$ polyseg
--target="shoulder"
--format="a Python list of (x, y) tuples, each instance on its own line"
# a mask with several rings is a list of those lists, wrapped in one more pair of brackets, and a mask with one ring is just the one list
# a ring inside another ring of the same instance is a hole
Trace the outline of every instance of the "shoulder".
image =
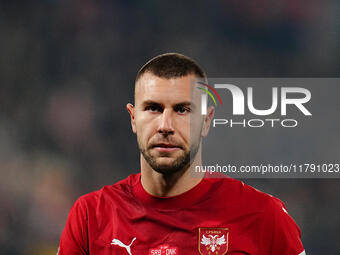
[(73, 206), (85, 210), (90, 207), (91, 208), (96, 208), (100, 204), (104, 202), (107, 203), (118, 203), (122, 201), (127, 201), (127, 199), (131, 199), (134, 195), (133, 194), (133, 187), (139, 180), (141, 174), (134, 174), (116, 183), (111, 185), (107, 185), (98, 190), (88, 193), (79, 197)]
[(223, 197), (223, 199), (226, 203), (241, 206), (250, 210), (258, 210), (263, 211), (273, 206), (282, 207), (283, 204), (281, 200), (271, 195), (261, 191), (251, 186), (246, 184), (242, 181), (231, 178), (222, 178), (218, 179), (212, 178), (208, 178), (207, 181), (211, 183), (210, 193), (215, 194), (220, 197)]
[(229, 178), (224, 178), (224, 179), (212, 181), (219, 192), (222, 192), (224, 201), (229, 201), (233, 209), (237, 208), (238, 215), (245, 215), (249, 218), (250, 215), (257, 215), (257, 230), (260, 237), (259, 239), (261, 243), (260, 246), (262, 250), (261, 254), (299, 254), (304, 251), (301, 241), (301, 232), (299, 228), (288, 212), (283, 202), (279, 199), (269, 194), (263, 192), (240, 181)]
[(267, 193), (261, 191), (241, 181), (230, 178), (226, 178), (222, 180), (219, 188), (223, 193), (228, 194), (228, 199), (234, 203), (239, 204), (249, 210), (257, 209), (263, 212), (265, 217), (273, 219), (278, 223), (282, 220), (291, 219), (288, 214), (287, 209), (284, 203), (278, 198)]

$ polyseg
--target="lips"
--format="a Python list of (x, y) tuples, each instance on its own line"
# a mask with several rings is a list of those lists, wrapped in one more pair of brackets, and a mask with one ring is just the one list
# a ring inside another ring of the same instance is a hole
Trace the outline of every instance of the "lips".
[(159, 144), (155, 144), (151, 147), (154, 149), (159, 150), (157, 151), (167, 152), (171, 152), (176, 150), (181, 149), (181, 147), (177, 145), (169, 143), (157, 143)]
[(156, 144), (152, 146), (153, 148), (157, 147), (166, 148), (179, 148), (179, 146), (173, 144), (167, 143), (158, 143), (160, 144)]

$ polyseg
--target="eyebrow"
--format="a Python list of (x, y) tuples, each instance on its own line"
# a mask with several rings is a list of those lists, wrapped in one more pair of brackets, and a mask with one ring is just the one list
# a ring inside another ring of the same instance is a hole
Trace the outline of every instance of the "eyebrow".
[[(184, 102), (180, 102), (173, 105), (173, 107), (184, 106), (189, 106), (193, 109), (195, 109), (195, 105), (193, 104), (189, 101), (182, 101)], [(151, 105), (159, 105), (163, 107), (165, 106), (163, 104), (156, 101), (151, 100), (147, 100), (142, 103), (142, 105), (143, 107)]]

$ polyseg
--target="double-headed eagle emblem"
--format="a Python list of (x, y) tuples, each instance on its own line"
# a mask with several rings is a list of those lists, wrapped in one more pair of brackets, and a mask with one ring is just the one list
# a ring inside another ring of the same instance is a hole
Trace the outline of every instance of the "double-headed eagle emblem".
[(211, 251), (211, 252), (215, 252), (221, 245), (226, 244), (225, 236), (223, 235), (219, 237), (219, 235), (209, 235), (209, 237), (207, 237), (203, 234), (201, 241), (201, 245), (202, 244), (206, 246), (210, 246), (209, 247)]

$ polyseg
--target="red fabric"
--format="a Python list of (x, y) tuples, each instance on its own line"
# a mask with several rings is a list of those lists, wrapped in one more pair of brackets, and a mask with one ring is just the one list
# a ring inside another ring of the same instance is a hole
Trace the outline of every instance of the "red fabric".
[(79, 198), (71, 209), (66, 225), (61, 237), (59, 255), (83, 254), (100, 255), (116, 254), (129, 255), (127, 248), (111, 244), (112, 240), (116, 239), (130, 248), (131, 255), (144, 255), (160, 247), (172, 247), (181, 255), (199, 254), (199, 228), (227, 228), (229, 232), (227, 240), (228, 244), (228, 254), (277, 255), (298, 255), (304, 250), (300, 240), (300, 230), (293, 220), (285, 211), (285, 207), (281, 201), (271, 196), (261, 192), (239, 181), (230, 178), (220, 179), (204, 179), (192, 189), (178, 196), (165, 198), (151, 196), (142, 188), (139, 173), (111, 186), (105, 186), (100, 190), (86, 195)]

